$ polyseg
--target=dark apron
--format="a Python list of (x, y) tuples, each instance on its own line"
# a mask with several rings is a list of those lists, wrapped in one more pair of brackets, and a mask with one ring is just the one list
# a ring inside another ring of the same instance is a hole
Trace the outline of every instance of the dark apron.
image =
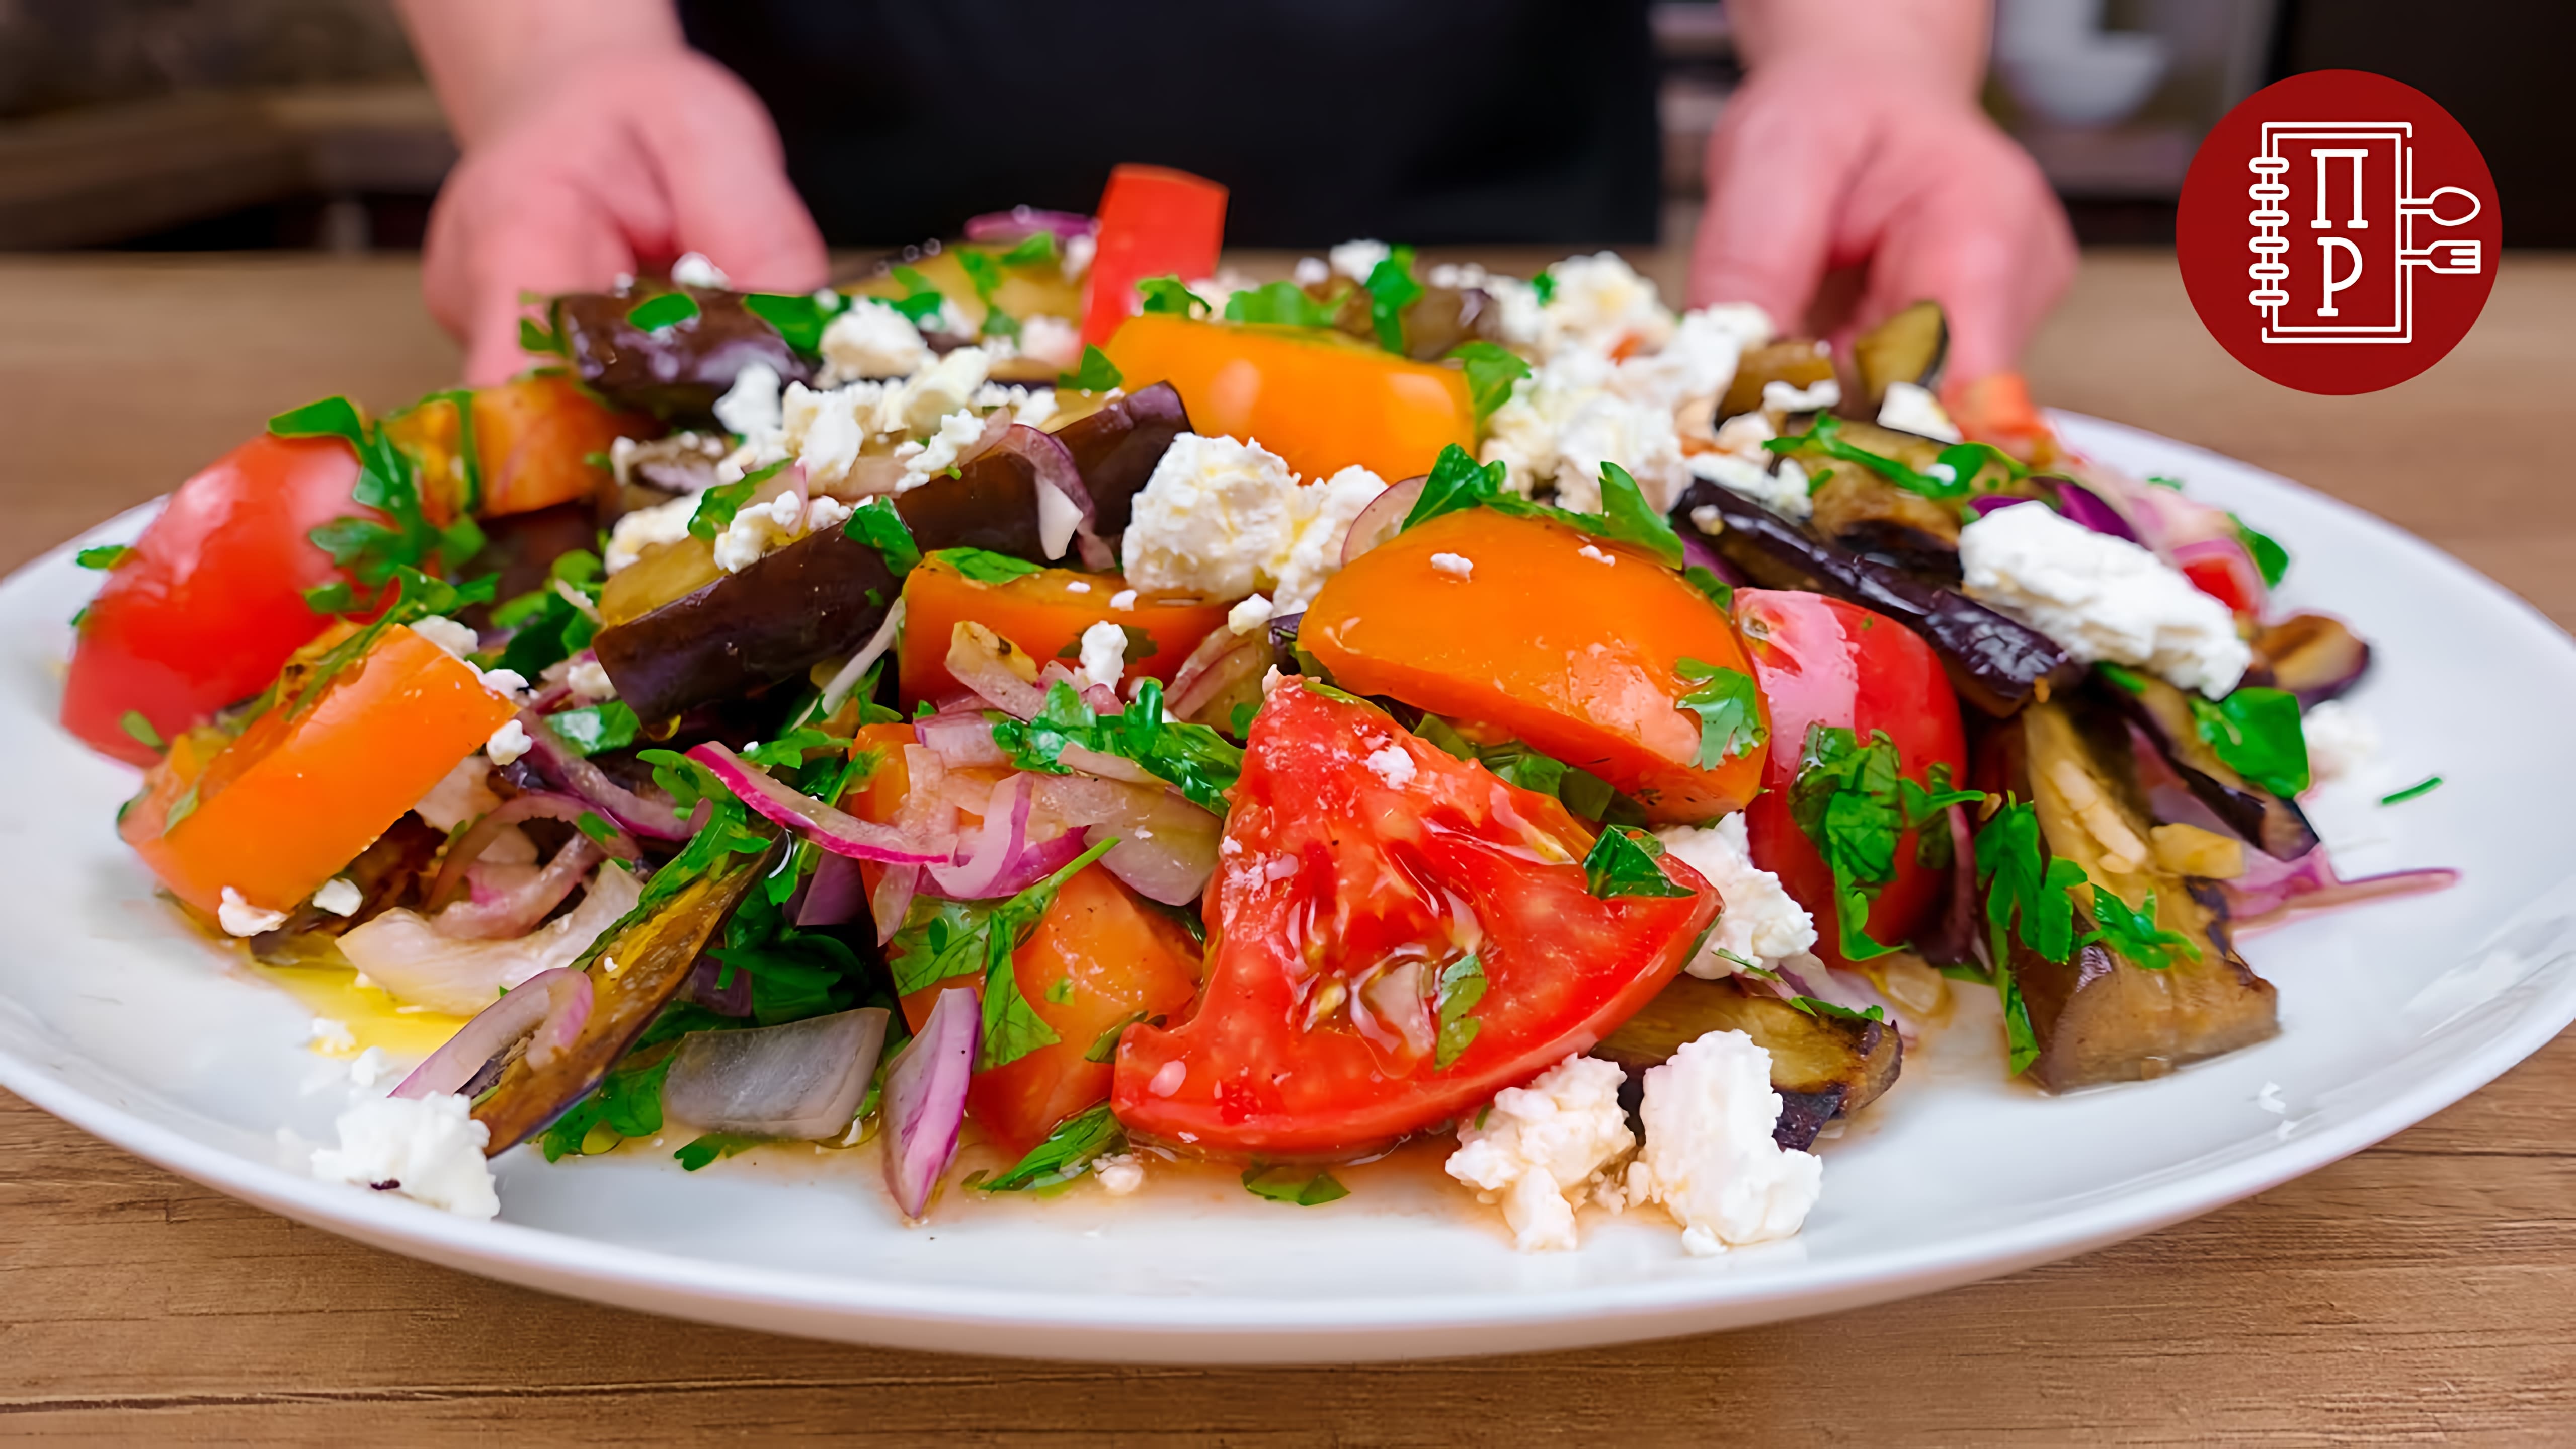
[(1656, 239), (1660, 171), (1653, 57), (1644, 0), (1122, 0), (1113, 4), (996, 0), (681, 0), (689, 41), (745, 78), (767, 103), (783, 134), (790, 175), (834, 245), (895, 244), (956, 233), (967, 216), (1020, 204), (1087, 213), (1115, 162), (1172, 165), (1228, 184), (1231, 245), (1316, 248), (1360, 236), (1415, 243), (1647, 243)]

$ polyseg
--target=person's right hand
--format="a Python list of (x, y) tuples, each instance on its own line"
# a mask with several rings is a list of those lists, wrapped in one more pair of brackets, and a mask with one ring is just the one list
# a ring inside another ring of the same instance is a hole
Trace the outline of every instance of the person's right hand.
[(802, 292), (824, 284), (829, 264), (820, 234), (786, 176), (780, 142), (764, 106), (736, 76), (694, 51), (658, 48), (615, 51), (547, 72), (543, 93), (519, 103), (467, 152), (445, 183), (433, 210), (424, 255), (424, 296), (431, 314), (466, 346), (465, 380), (474, 386), (500, 382), (529, 364), (518, 341), (523, 294), (607, 288), (617, 276), (665, 267), (685, 251), (702, 252), (742, 288)]

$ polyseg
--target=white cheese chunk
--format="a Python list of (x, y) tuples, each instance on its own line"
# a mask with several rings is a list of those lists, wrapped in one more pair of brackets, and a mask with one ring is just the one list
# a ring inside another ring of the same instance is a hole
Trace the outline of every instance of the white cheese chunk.
[(670, 268), (670, 279), (677, 286), (708, 290), (725, 290), (730, 288), (731, 282), (727, 273), (701, 252), (690, 251), (683, 254)]
[(1645, 1131), (1645, 1143), (1626, 1173), (1628, 1205), (1659, 1204), (1682, 1226), (1685, 1251), (1700, 1256), (1796, 1234), (1821, 1193), (1821, 1160), (1808, 1153), (1781, 1149), (1772, 1137), (1783, 1103), (1770, 1084), (1770, 1054), (1740, 1031), (1712, 1032), (1681, 1046), (1667, 1062), (1646, 1070), (1640, 1119)]
[(2216, 698), (2233, 689), (2252, 660), (2249, 648), (2238, 635), (2233, 613), (2143, 546), (2090, 530), (2035, 500), (1998, 509), (1961, 529), (1959, 551), (1966, 594), (2030, 625), (2086, 663), (2104, 660), (2148, 669), (2178, 686)]
[(1428, 561), (1435, 571), (1464, 580), (1471, 578), (1474, 566), (1473, 561), (1465, 556), (1448, 552), (1435, 552)]
[(2350, 777), (2373, 761), (2381, 751), (2382, 737), (2375, 722), (2342, 700), (2326, 700), (2306, 710), (2301, 721), (2312, 778), (2318, 784)]
[(1914, 383), (1896, 380), (1888, 385), (1877, 420), (1881, 426), (1953, 444), (1963, 441), (1963, 435), (1932, 392)]
[(1803, 389), (1777, 379), (1765, 383), (1762, 396), (1765, 410), (1784, 414), (1810, 412), (1836, 407), (1841, 401), (1840, 383), (1830, 377)]
[(817, 344), (827, 366), (828, 381), (844, 382), (866, 378), (907, 377), (929, 365), (933, 355), (917, 325), (882, 299), (859, 299), (826, 326)]
[(715, 402), (713, 409), (718, 422), (733, 434), (748, 439), (765, 437), (781, 429), (781, 377), (769, 364), (755, 360), (742, 366), (726, 393)]
[(248, 938), (278, 929), (287, 919), (287, 912), (263, 909), (249, 903), (235, 887), (226, 886), (221, 889), (218, 911), (218, 922), (227, 934), (239, 938)]
[(485, 745), (485, 755), (495, 766), (506, 766), (521, 758), (534, 746), (520, 719), (512, 718), (492, 733)]
[(314, 892), (312, 902), (317, 908), (342, 917), (352, 916), (364, 904), (364, 895), (354, 882), (345, 877), (336, 877)]
[(315, 1150), (311, 1167), (316, 1178), (398, 1192), (417, 1201), (470, 1218), (490, 1219), (499, 1213), (498, 1191), (483, 1152), (489, 1130), (470, 1116), (470, 1102), (453, 1094), (416, 1098), (386, 1098), (363, 1101), (337, 1117), (340, 1146)]
[(1297, 537), (1296, 480), (1283, 459), (1251, 442), (1183, 433), (1174, 439), (1134, 500), (1122, 547), (1127, 580), (1141, 589), (1192, 591), (1214, 599), (1237, 599), (1276, 584)]
[(1617, 1095), (1625, 1075), (1614, 1062), (1577, 1054), (1562, 1061), (1523, 1088), (1507, 1088), (1497, 1094), (1489, 1107), (1459, 1128), (1460, 1147), (1445, 1161), (1447, 1175), (1477, 1190), (1481, 1202), (1499, 1203), (1520, 1251), (1562, 1251), (1577, 1247), (1575, 1210), (1596, 1192), (1615, 1205), (1619, 1198), (1609, 1170), (1636, 1145)]
[(1715, 887), (1724, 906), (1717, 922), (1686, 969), (1698, 977), (1721, 978), (1748, 966), (1772, 970), (1782, 961), (1811, 951), (1818, 937), (1812, 916), (1787, 893), (1776, 876), (1752, 863), (1745, 820), (1739, 811), (1705, 827), (1673, 826), (1657, 831), (1657, 837), (1670, 853), (1697, 871)]
[(431, 616), (418, 620), (409, 626), (412, 631), (449, 654), (460, 659), (479, 650), (479, 638), (472, 628), (456, 620), (440, 616)]
[(1351, 465), (1321, 483), (1301, 486), (1290, 499), (1294, 534), (1285, 562), (1279, 567), (1272, 596), (1275, 613), (1301, 612), (1339, 568), (1351, 525), (1389, 486), (1367, 468)]
[(700, 502), (697, 496), (687, 496), (622, 515), (614, 526), (603, 557), (604, 570), (612, 576), (637, 562), (645, 548), (678, 543), (688, 537), (688, 527)]
[(1077, 688), (1097, 684), (1114, 690), (1122, 681), (1125, 669), (1126, 632), (1118, 625), (1105, 621), (1090, 624), (1079, 639), (1079, 667), (1075, 681)]

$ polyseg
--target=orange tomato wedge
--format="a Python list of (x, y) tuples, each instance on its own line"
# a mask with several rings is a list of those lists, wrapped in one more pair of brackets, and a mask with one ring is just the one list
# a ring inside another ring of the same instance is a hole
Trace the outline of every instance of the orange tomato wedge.
[(1411, 528), (1360, 557), (1327, 582), (1305, 615), (1299, 639), (1351, 692), (1382, 695), (1515, 737), (1550, 756), (1593, 773), (1637, 800), (1656, 823), (1698, 823), (1743, 807), (1758, 790), (1766, 751), (1755, 747), (1700, 769), (1701, 720), (1677, 702), (1699, 685), (1680, 671), (1685, 660), (1751, 675), (1731, 623), (1703, 594), (1643, 553), (1549, 522), (1474, 508), (1445, 515)]
[(520, 513), (590, 498), (609, 483), (611, 474), (592, 459), (609, 452), (618, 437), (652, 437), (661, 430), (649, 418), (611, 411), (562, 373), (534, 373), (497, 386), (477, 390), (473, 400), (474, 447), (481, 473), (480, 515), (493, 516)]
[(1427, 473), (1443, 448), (1453, 444), (1474, 452), (1475, 414), (1462, 369), (1408, 360), (1333, 331), (1197, 321), (1157, 313), (1128, 320), (1104, 348), (1133, 388), (1166, 380), (1180, 393), (1195, 432), (1258, 441), (1307, 480), (1325, 479), (1346, 466), (1364, 466), (1390, 482)]
[[(474, 669), (408, 627), (392, 627), (364, 655), (319, 686), (319, 698), (279, 702), (226, 744), (210, 731), (183, 736), (147, 777), (143, 794), (123, 813), (119, 832), (175, 896), (208, 914), (217, 911), (227, 887), (261, 910), (290, 910), (331, 879), (516, 713), (515, 704), (485, 687)], [(306, 663), (349, 636), (343, 627), (298, 656)]]
[(1225, 621), (1227, 606), (1182, 593), (1139, 593), (1130, 609), (1115, 609), (1110, 601), (1127, 587), (1122, 578), (1051, 568), (992, 585), (968, 579), (934, 554), (911, 572), (905, 581), (903, 638), (898, 675), (905, 708), (921, 698), (938, 699), (956, 688), (944, 662), (957, 622), (978, 622), (1041, 662), (1052, 659), (1076, 660), (1082, 635), (1095, 623), (1112, 622), (1142, 632), (1143, 640), (1131, 633), (1127, 661), (1130, 675), (1149, 675), (1168, 683), (1201, 639)]

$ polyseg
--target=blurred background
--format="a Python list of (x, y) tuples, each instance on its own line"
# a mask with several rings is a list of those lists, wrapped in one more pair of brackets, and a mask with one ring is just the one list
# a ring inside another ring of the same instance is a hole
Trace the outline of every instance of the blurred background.
[[(386, 0), (0, 0), (0, 249), (400, 251), (418, 246), (437, 184), (456, 153)], [(2576, 246), (2576, 199), (2563, 183), (2576, 129), (2557, 69), (2576, 49), (2576, 0), (1999, 0), (1987, 105), (2041, 162), (2089, 243), (2167, 243), (2183, 175), (2200, 136), (2236, 100), (2283, 74), (2339, 66), (2375, 71), (2420, 87), (2452, 111), (2480, 144), (2497, 176), (2508, 246)], [(1741, 75), (1722, 3), (1673, 0), (1651, 6), (1659, 56), (1667, 242), (1685, 237), (1700, 199), (1700, 145)]]

